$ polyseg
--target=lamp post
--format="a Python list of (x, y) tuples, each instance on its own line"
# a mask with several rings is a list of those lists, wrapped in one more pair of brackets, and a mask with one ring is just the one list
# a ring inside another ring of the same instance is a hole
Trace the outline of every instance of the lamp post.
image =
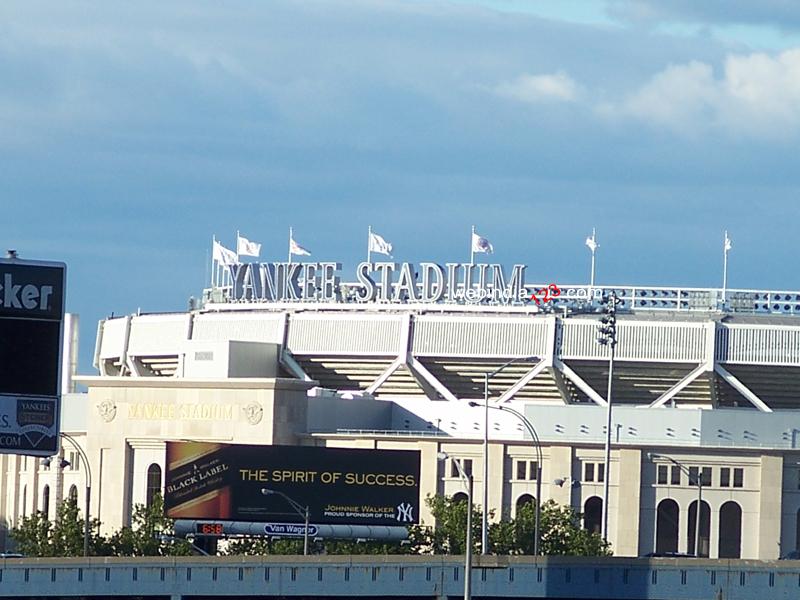
[[(540, 526), (541, 504), (541, 483), (543, 458), (540, 441), (537, 433), (530, 420), (517, 410), (506, 406), (489, 406), (487, 403), (485, 406), (492, 409), (510, 413), (519, 419), (526, 428), (533, 441), (537, 455), (535, 524), (534, 539), (534, 556), (540, 555)], [(474, 402), (470, 402), (469, 405), (475, 407), (480, 405)]]
[[(471, 600), (472, 554), (472, 523), (473, 501), (473, 477), (472, 473), (466, 474), (460, 461), (454, 458), (452, 460), (456, 467), (460, 477), (466, 486), (467, 490), (467, 517), (466, 521), (465, 570), (464, 593), (464, 600)], [(439, 460), (446, 460), (450, 456), (445, 452), (439, 452), (437, 456)]]
[(309, 508), (307, 505), (304, 507), (282, 492), (265, 488), (261, 488), (261, 494), (266, 496), (271, 495), (277, 495), (283, 498), (297, 514), (304, 518), (304, 555), (308, 555), (309, 527)]
[(515, 363), (540, 358), (537, 356), (527, 356), (525, 357), (519, 357), (506, 362), (499, 367), (492, 371), (484, 373), (484, 428), (483, 451), (483, 475), (482, 492), (483, 500), (482, 523), (482, 530), (481, 553), (484, 555), (488, 554), (488, 443), (489, 417), (489, 380), (509, 366)]
[[(702, 478), (700, 469), (698, 466), (698, 472), (695, 479), (695, 483), (698, 489), (698, 494), (696, 514), (695, 525), (695, 533), (694, 556), (699, 558), (700, 554), (699, 549), (700, 531), (700, 527), (702, 500)], [(690, 469), (683, 464), (671, 457), (664, 455), (652, 453), (648, 453), (648, 458), (653, 459), (664, 459), (679, 467), (687, 476), (691, 485), (692, 476)]]
[(610, 457), (612, 414), (612, 387), (615, 347), (617, 343), (616, 320), (616, 308), (620, 301), (613, 290), (606, 299), (604, 311), (604, 315), (601, 320), (601, 324), (598, 328), (598, 344), (609, 346), (609, 369), (607, 386), (606, 429), (604, 456), (604, 477), (603, 486), (604, 508), (602, 515), (602, 537), (604, 541), (608, 541), (609, 488), (610, 476)]
[[(92, 482), (91, 468), (87, 456), (82, 448), (73, 437), (68, 434), (61, 432), (60, 437), (69, 441), (76, 450), (80, 458), (84, 465), (86, 473), (85, 498), (84, 544), (83, 551), (84, 557), (88, 556), (89, 544), (90, 520), (90, 501)], [(62, 459), (59, 464), (60, 469), (70, 465), (69, 461)], [(42, 462), (49, 465), (51, 458), (49, 457)]]

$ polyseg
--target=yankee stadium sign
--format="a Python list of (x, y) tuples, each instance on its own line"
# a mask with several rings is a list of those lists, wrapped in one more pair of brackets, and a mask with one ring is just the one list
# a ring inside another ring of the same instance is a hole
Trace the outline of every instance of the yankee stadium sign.
[(524, 303), (530, 300), (531, 292), (525, 285), (525, 265), (514, 265), (510, 271), (505, 271), (500, 264), (447, 263), (443, 266), (430, 262), (419, 263), (361, 262), (356, 269), (356, 283), (341, 284), (339, 273), (342, 265), (332, 262), (312, 262), (296, 263), (282, 262), (260, 263), (234, 263), (227, 267), (232, 281), (230, 299), (237, 301), (272, 302), (305, 300), (327, 302), (347, 301), (368, 302), (378, 301), (434, 303), (443, 301), (458, 302)]

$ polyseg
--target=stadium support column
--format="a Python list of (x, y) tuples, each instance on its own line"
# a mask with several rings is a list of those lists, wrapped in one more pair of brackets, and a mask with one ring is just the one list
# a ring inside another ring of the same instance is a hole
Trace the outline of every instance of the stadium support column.
[[(760, 473), (758, 523), (758, 527), (742, 527), (742, 533), (746, 536), (748, 532), (757, 532), (756, 556), (748, 556), (746, 538), (742, 538), (742, 558), (753, 558), (761, 560), (771, 560), (779, 558), (780, 550), (782, 506), (783, 474), (783, 457), (779, 455), (773, 455), (763, 454), (761, 458)], [(753, 486), (755, 482), (744, 482), (748, 487)], [(750, 474), (746, 472), (745, 477)]]

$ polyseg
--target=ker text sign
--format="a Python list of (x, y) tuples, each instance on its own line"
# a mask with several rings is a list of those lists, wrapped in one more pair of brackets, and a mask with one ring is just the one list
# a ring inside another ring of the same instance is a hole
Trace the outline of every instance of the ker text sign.
[(60, 406), (60, 375), (65, 295), (66, 266), (62, 263), (0, 258), (0, 453), (9, 453), (48, 456), (56, 453), (58, 445)]

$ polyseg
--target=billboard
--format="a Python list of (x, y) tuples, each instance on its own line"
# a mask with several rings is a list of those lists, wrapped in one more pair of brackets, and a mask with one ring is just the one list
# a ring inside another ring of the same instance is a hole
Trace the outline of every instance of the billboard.
[(309, 522), (318, 525), (357, 525), (400, 526), (418, 523), (420, 458), (418, 451), (352, 449), (296, 446), (229, 445), (206, 442), (167, 442), (164, 506), (170, 518), (245, 521), (271, 523), (303, 523), (305, 506), (309, 511)]
[(60, 375), (65, 295), (65, 265), (61, 263), (10, 259), (0, 259), (0, 453), (10, 453), (49, 456), (57, 453), (60, 410)]

